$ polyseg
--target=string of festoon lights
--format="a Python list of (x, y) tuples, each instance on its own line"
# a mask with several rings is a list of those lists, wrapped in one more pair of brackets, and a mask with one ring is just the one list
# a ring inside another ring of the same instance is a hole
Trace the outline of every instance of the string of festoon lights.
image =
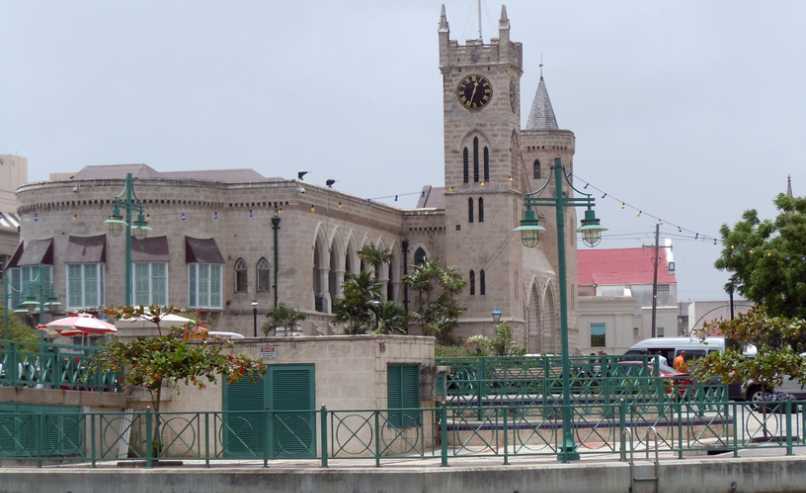
[[(581, 182), (581, 186), (574, 184), (585, 193), (590, 193), (597, 196), (598, 200), (609, 200), (615, 203), (621, 210), (628, 211), (638, 218), (650, 219), (661, 225), (664, 236), (670, 237), (675, 239), (696, 241), (710, 243), (716, 245), (722, 241), (718, 238), (668, 220), (607, 191), (574, 173), (572, 177), (576, 182)], [(623, 240), (645, 239), (655, 233), (651, 232), (623, 233), (606, 233), (602, 235), (604, 239)], [(367, 198), (366, 201), (379, 201), (390, 200), (397, 202), (403, 197), (416, 196), (424, 196), (425, 191), (397, 193)]]

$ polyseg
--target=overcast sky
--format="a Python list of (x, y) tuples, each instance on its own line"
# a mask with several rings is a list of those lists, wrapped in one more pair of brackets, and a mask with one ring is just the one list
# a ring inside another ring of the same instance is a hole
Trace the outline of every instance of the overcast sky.
[[(441, 86), (437, 55), (438, 2), (422, 0), (267, 1), (62, 1), (0, 0), (0, 152), (27, 156), (32, 180), (46, 179), (49, 172), (76, 170), (87, 164), (146, 163), (160, 170), (251, 167), (268, 176), (293, 177), (298, 169), (310, 169), (309, 180), (320, 183), (333, 176), (340, 190), (366, 197), (419, 191), (422, 185), (443, 182)], [(735, 222), (746, 207), (772, 215), (772, 197), (785, 189), (786, 176), (791, 173), (796, 194), (806, 190), (806, 55), (806, 1), (562, 1), (511, 0), (507, 4), (514, 40), (524, 43), (523, 120), (536, 87), (541, 51), (545, 62), (545, 78), (560, 126), (576, 132), (575, 172), (610, 194), (686, 228), (716, 237), (720, 223)], [(725, 275), (712, 268), (720, 247), (700, 241), (675, 239), (680, 300), (722, 297)], [(655, 221), (609, 199), (602, 200), (597, 212), (612, 235), (603, 246), (624, 247), (650, 243)], [(446, 1), (452, 38), (461, 40), (477, 36), (475, 0)], [(482, 23), (486, 40), (496, 32), (500, 1), (482, 1)]]

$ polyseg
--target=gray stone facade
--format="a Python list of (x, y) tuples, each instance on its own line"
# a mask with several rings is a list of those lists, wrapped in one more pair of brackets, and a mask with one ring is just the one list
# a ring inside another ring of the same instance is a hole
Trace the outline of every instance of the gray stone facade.
[[(440, 67), (443, 77), (445, 182), (432, 201), (410, 210), (402, 210), (294, 180), (265, 178), (249, 170), (162, 173), (144, 165), (88, 167), (77, 173), (53, 175), (50, 181), (25, 185), (18, 190), (23, 240), (54, 238), (54, 279), (57, 296), (65, 297), (66, 278), (63, 256), (70, 236), (89, 236), (107, 232), (103, 222), (111, 213), (112, 199), (120, 193), (126, 172), (134, 173), (137, 195), (142, 200), (152, 228), (150, 236), (167, 236), (170, 255), (168, 266), (169, 303), (184, 306), (189, 302), (185, 237), (214, 239), (224, 259), (222, 308), (204, 311), (213, 326), (221, 330), (232, 330), (252, 335), (252, 300), (258, 301), (261, 314), (274, 304), (275, 289), (278, 301), (305, 311), (309, 316), (303, 327), (306, 334), (339, 334), (330, 313), (346, 273), (358, 271), (358, 251), (367, 243), (391, 249), (392, 263), (381, 268), (380, 274), (389, 298), (402, 303), (407, 296), (400, 280), (413, 269), (417, 250), (458, 270), (468, 281), (472, 270), (476, 279), (473, 295), (469, 285), (459, 299), (466, 308), (455, 335), (462, 337), (478, 333), (493, 334), (492, 309), (501, 309), (519, 341), (533, 353), (559, 352), (559, 299), (554, 209), (538, 210), (547, 231), (538, 249), (524, 248), (513, 229), (519, 224), (523, 208), (523, 193), (539, 189), (550, 175), (554, 158), (561, 158), (568, 171), (572, 170), (575, 141), (572, 131), (558, 129), (541, 79), (541, 105), (549, 104), (553, 124), (521, 129), (520, 80), (523, 69), (523, 45), (509, 40), (509, 20), (503, 11), (499, 26), (499, 37), (488, 42), (451, 40), (447, 19), (443, 14), (438, 32)], [(124, 239), (108, 235), (106, 248), (105, 303), (113, 306), (124, 301)], [(468, 110), (457, 100), (457, 85), (467, 74), (481, 75), (490, 81), (493, 94), (486, 107)], [(574, 211), (566, 215), (569, 312), (571, 347), (575, 348), (574, 297), (576, 226)], [(479, 179), (464, 180), (463, 149), (473, 146), (474, 138), (487, 153), (488, 171), (479, 170)], [(277, 271), (278, 286), (260, 292), (256, 291), (256, 266), (261, 257), (268, 260), (272, 274)], [(247, 290), (236, 291), (235, 263), (242, 258), (247, 267)], [(275, 264), (272, 218), (281, 218)], [(473, 202), (474, 221), (469, 221), (469, 202)], [(540, 174), (535, 171), (535, 160), (540, 162)]]

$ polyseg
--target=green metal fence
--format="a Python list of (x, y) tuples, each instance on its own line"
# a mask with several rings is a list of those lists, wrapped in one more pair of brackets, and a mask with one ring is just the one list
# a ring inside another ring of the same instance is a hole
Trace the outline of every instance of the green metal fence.
[[(446, 466), (464, 458), (492, 458), (505, 464), (526, 457), (556, 457), (562, 437), (561, 405), (551, 405), (491, 407), (479, 418), (476, 406), (442, 406), (418, 409), (327, 410), (207, 412), (155, 414), (149, 411), (121, 413), (41, 412), (0, 413), (0, 457), (10, 458), (83, 462), (93, 465), (137, 460), (153, 466), (154, 461), (176, 459), (203, 466), (222, 460), (251, 460), (266, 465), (272, 460), (294, 458), (315, 467), (352, 463), (379, 466), (389, 462), (416, 461)], [(718, 453), (738, 455), (742, 450), (762, 448), (793, 454), (796, 447), (806, 447), (806, 402), (781, 402), (758, 408), (749, 403), (725, 401), (670, 401), (637, 404), (622, 400), (618, 402), (574, 405), (573, 432), (581, 456), (625, 461), (658, 447), (661, 459)], [(401, 413), (419, 418), (401, 424), (392, 417)]]
[(98, 349), (91, 347), (45, 343), (40, 343), (37, 349), (32, 351), (19, 346), (11, 341), (0, 340), (0, 386), (39, 388), (51, 388), (73, 390), (118, 391), (118, 377), (115, 373), (90, 371), (89, 360), (97, 353)]

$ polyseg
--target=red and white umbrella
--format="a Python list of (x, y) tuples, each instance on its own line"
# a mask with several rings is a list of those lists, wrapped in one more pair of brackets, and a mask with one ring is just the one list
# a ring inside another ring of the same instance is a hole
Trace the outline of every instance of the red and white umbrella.
[(103, 335), (117, 332), (117, 328), (112, 324), (96, 318), (88, 314), (79, 314), (76, 316), (70, 316), (47, 323), (47, 327), (55, 329), (63, 336), (94, 335)]

